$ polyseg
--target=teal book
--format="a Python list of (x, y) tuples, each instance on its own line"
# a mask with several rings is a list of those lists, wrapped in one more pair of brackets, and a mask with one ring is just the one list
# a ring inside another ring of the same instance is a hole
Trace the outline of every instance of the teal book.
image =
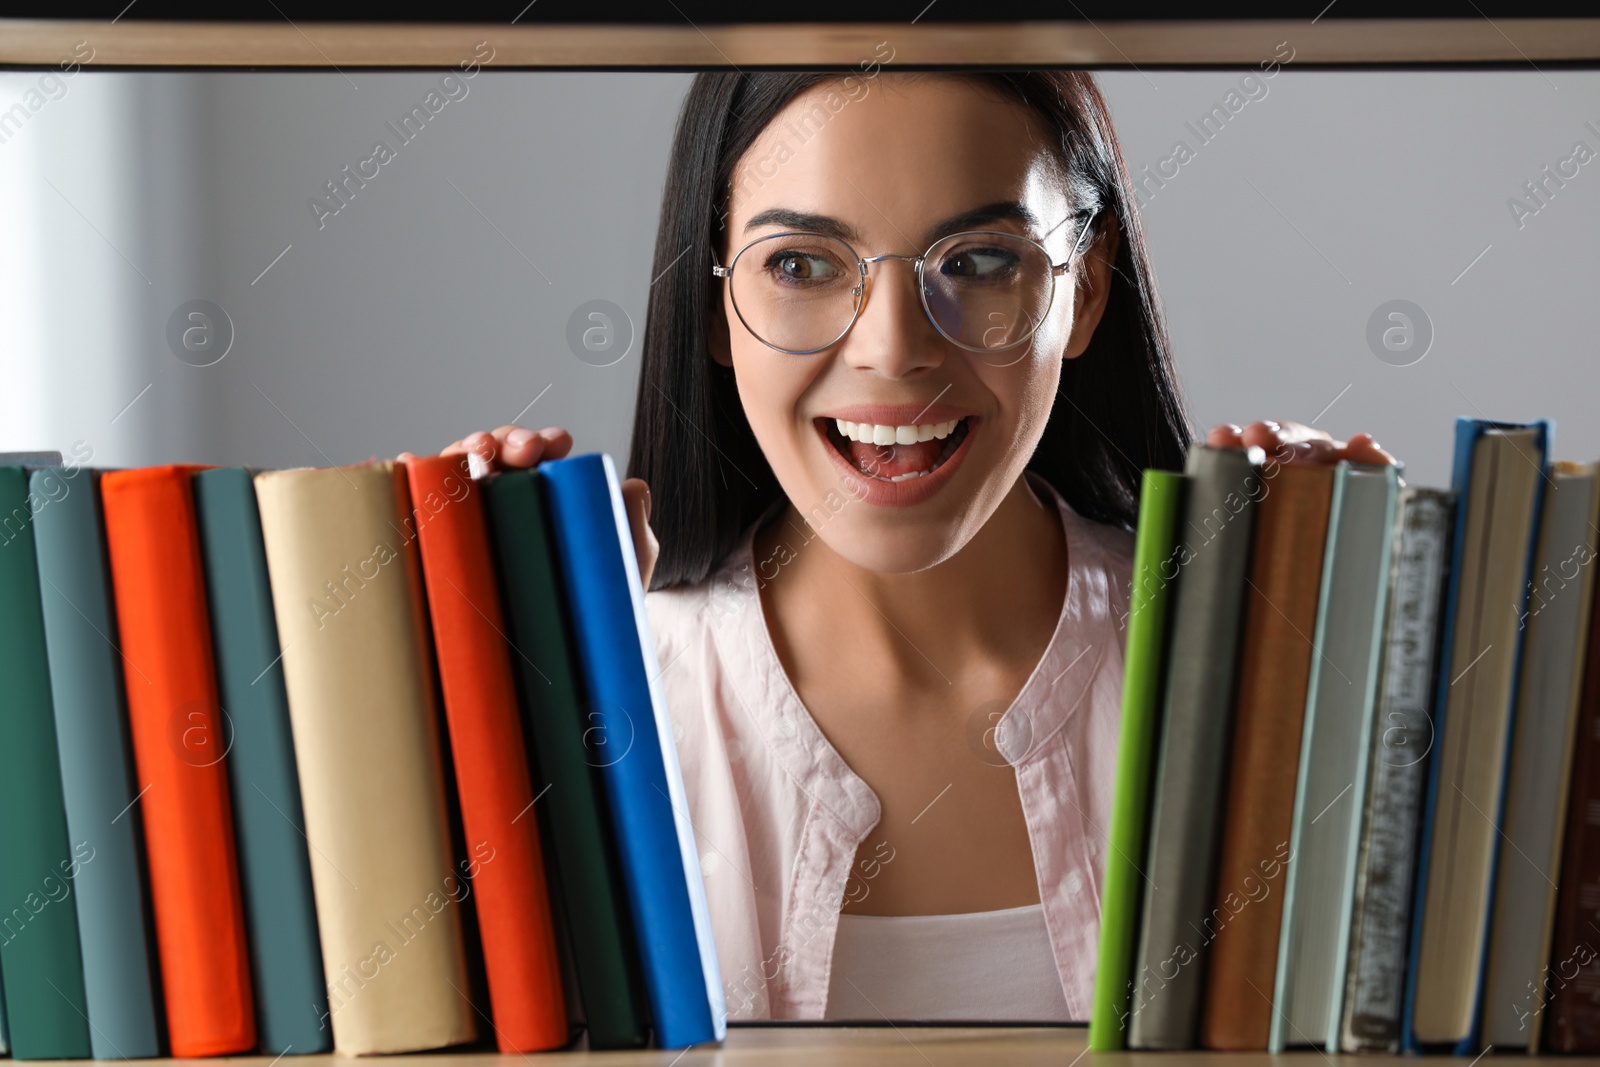
[(27, 473), (19, 466), (0, 467), (0, 692), (0, 866), (0, 976), (6, 995), (12, 1057), (19, 1059), (87, 1058), (91, 1055), (77, 915), (72, 899), (76, 874), (95, 856), (89, 844), (76, 852), (70, 839), (63, 795), (37, 569), (34, 526)]
[(1288, 864), (1268, 1050), (1276, 1054), (1289, 1045), (1306, 1043), (1338, 1051), (1362, 812), (1370, 765), (1399, 478), (1398, 468), (1358, 466), (1343, 461), (1336, 469), (1324, 557), (1311, 664), (1290, 837), (1292, 862)]
[(238, 467), (199, 471), (192, 477), (211, 624), (228, 764), (261, 1051), (272, 1055), (328, 1052), (332, 1047), (320, 944), (278, 634), (253, 481), (249, 472)]
[(1090, 1051), (1113, 1051), (1126, 1048), (1133, 959), (1145, 877), (1142, 869), (1155, 750), (1164, 685), (1170, 590), (1178, 578), (1177, 529), (1186, 488), (1186, 476), (1174, 472), (1150, 469), (1143, 472), (1126, 631), (1122, 703), (1116, 781), (1103, 874), (1098, 960), (1088, 1039)]
[(93, 860), (80, 866), (74, 885), (92, 1049), (97, 1060), (159, 1056), (161, 1027), (152, 977), (154, 945), (148, 928), (140, 859), (139, 816), (122, 685), (123, 669), (113, 612), (95, 472), (81, 467), (34, 470), (29, 485), (39, 506), (34, 517), (41, 600), (67, 824), (71, 840), (92, 849)]

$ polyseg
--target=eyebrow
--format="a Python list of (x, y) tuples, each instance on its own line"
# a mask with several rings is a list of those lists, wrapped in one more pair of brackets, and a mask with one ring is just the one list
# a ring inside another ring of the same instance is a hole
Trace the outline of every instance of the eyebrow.
[[(1015, 221), (1031, 232), (1038, 232), (1041, 222), (1036, 214), (1019, 201), (1003, 199), (949, 217), (931, 226), (923, 236), (928, 244), (947, 234), (985, 227), (999, 221)], [(825, 234), (849, 242), (860, 242), (861, 236), (852, 226), (836, 218), (782, 207), (776, 207), (762, 211), (750, 219), (743, 228), (745, 233), (759, 226), (770, 225)]]

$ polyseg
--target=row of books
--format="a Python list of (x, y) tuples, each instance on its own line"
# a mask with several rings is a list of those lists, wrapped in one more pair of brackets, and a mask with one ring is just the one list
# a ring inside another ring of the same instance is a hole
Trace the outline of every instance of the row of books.
[(1184, 472), (1145, 472), (1127, 631), (1124, 709), (1090, 1041), (1091, 1048), (1374, 1051), (1600, 1051), (1600, 625), (1591, 624), (1600, 496), (1596, 465), (1549, 462), (1550, 425), (1459, 420), (1451, 491), (1407, 486), (1395, 468), (1288, 464), (1241, 450), (1193, 449)]
[(0, 458), (0, 993), (12, 1056), (26, 1059), (402, 1052), (491, 1039), (506, 1054), (560, 1048), (585, 1029), (590, 1048), (677, 1047), (722, 1039), (726, 1020), (703, 883), (617, 476), (608, 456), (583, 456), (473, 481), (465, 456), (269, 472), (186, 466), (97, 471), (55, 459), (37, 466)]

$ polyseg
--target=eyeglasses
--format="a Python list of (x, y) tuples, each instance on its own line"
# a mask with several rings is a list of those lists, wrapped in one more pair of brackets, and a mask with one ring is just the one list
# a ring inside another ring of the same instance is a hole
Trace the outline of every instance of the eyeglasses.
[(964, 349), (985, 354), (1013, 349), (1034, 335), (1052, 305), (1057, 278), (1067, 272), (1083, 246), (1097, 211), (1084, 211), (1069, 217), (1088, 217), (1067, 260), (1055, 265), (1045, 247), (1032, 239), (1004, 231), (974, 230), (943, 236), (918, 257), (893, 253), (863, 258), (844, 240), (811, 232), (787, 232), (761, 237), (743, 247), (726, 268), (717, 263), (714, 252), (712, 274), (728, 280), (735, 312), (746, 328), (766, 346), (794, 355), (814, 354), (835, 344), (851, 330), (865, 304), (869, 263), (899, 259), (912, 263), (922, 307), (939, 334)]

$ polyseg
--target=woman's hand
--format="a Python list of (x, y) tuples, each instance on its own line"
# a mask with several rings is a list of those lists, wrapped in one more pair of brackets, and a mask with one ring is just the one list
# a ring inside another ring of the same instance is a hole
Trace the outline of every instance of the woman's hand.
[(1280, 462), (1293, 461), (1332, 464), (1342, 460), (1371, 465), (1396, 464), (1396, 459), (1377, 444), (1370, 434), (1357, 433), (1346, 442), (1335, 441), (1328, 433), (1294, 422), (1266, 420), (1253, 423), (1246, 427), (1229, 424), (1218, 425), (1209, 432), (1206, 443), (1213, 447), (1259, 447)]
[[(542, 461), (562, 459), (569, 454), (573, 443), (571, 435), (560, 427), (550, 427), (535, 431), (507, 424), (491, 432), (477, 431), (441, 449), (441, 455), (471, 454), (479, 458), (489, 470), (530, 469)], [(637, 477), (622, 480), (620, 487), (628, 517), (643, 586), (648, 589), (659, 550), (658, 542), (648, 523), (651, 507), (650, 492), (645, 482)], [(411, 453), (401, 453), (398, 459), (403, 462), (415, 458)]]

